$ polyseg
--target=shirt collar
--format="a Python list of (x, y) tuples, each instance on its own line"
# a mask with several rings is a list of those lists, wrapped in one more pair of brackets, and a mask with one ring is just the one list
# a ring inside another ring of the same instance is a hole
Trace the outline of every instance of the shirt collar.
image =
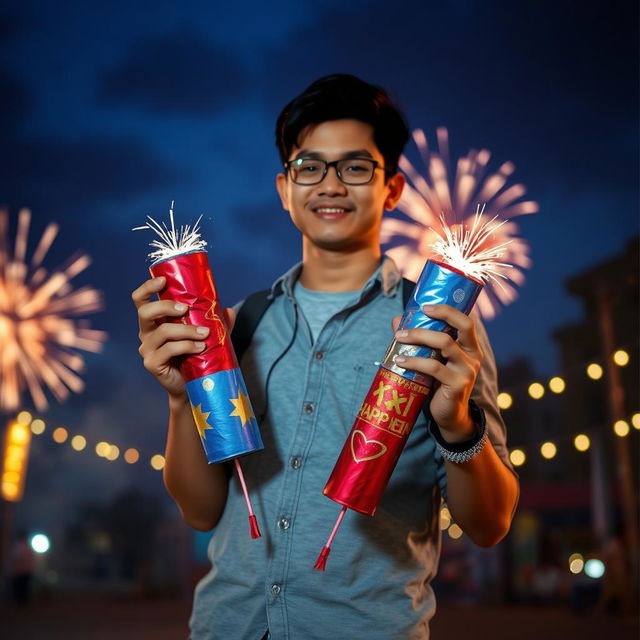
[[(402, 276), (396, 264), (392, 258), (385, 254), (382, 257), (380, 264), (364, 286), (362, 290), (363, 295), (379, 284), (385, 297), (395, 297), (399, 285), (402, 279)], [(302, 262), (299, 262), (278, 278), (273, 284), (268, 298), (273, 299), (284, 292), (289, 298), (293, 299), (293, 287), (299, 276), (302, 269)]]

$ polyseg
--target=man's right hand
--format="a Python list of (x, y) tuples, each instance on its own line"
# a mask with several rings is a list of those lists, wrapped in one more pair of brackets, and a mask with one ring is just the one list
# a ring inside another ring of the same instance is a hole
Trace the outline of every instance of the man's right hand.
[[(185, 384), (179, 369), (173, 359), (179, 356), (199, 353), (205, 349), (204, 340), (209, 333), (209, 327), (198, 327), (181, 323), (171, 323), (169, 319), (183, 316), (189, 307), (173, 300), (152, 300), (152, 297), (164, 288), (166, 280), (163, 276), (146, 281), (132, 293), (132, 298), (137, 308), (138, 316), (140, 345), (139, 350), (145, 367), (173, 397), (185, 397)], [(227, 320), (233, 319), (229, 316), (227, 309)]]

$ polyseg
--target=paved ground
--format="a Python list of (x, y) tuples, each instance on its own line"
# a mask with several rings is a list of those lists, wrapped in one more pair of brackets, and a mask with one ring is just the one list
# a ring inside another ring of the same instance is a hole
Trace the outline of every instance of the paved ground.
[[(186, 623), (189, 614), (190, 602), (177, 598), (138, 599), (92, 595), (83, 597), (60, 598), (37, 602), (25, 609), (0, 608), (0, 636), (5, 640), (130, 640), (178, 640), (187, 638)], [(632, 618), (598, 615), (575, 616), (567, 610), (558, 608), (449, 606), (441, 606), (432, 627), (432, 640), (604, 640), (636, 640), (640, 637), (638, 621)]]

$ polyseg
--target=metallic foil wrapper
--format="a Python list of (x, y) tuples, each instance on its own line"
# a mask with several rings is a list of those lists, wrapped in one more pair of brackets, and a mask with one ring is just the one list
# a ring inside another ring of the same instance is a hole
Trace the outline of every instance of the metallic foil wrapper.
[[(323, 493), (333, 500), (352, 509), (368, 515), (374, 515), (383, 493), (432, 385), (432, 378), (397, 366), (392, 359), (397, 354), (430, 358), (440, 358), (439, 352), (430, 348), (399, 343), (394, 339), (386, 353), (328, 481)], [(483, 286), (481, 282), (468, 277), (452, 267), (433, 261), (428, 261), (425, 266), (403, 315), (399, 328), (425, 328), (455, 333), (445, 322), (427, 317), (422, 310), (423, 304), (448, 304), (468, 315)]]
[(152, 265), (150, 271), (153, 277), (165, 276), (166, 286), (159, 295), (160, 299), (169, 299), (186, 304), (189, 308), (185, 315), (179, 318), (172, 318), (172, 322), (210, 327), (210, 333), (204, 341), (206, 346), (203, 352), (181, 359), (180, 370), (186, 382), (221, 370), (238, 368), (238, 364), (222, 312), (206, 252), (196, 252), (181, 255)]
[(428, 388), (382, 367), (378, 371), (367, 395), (360, 408), (353, 427), (323, 492), (331, 499), (352, 509), (368, 515), (374, 515), (383, 492), (394, 469), (428, 393)]
[(194, 417), (209, 463), (217, 463), (264, 448), (257, 423), (231, 341), (230, 333), (222, 316), (222, 307), (219, 301), (207, 257), (206, 252), (191, 252), (152, 265), (150, 271), (153, 277), (165, 276), (166, 286), (159, 295), (160, 299), (168, 299), (188, 305), (188, 310), (184, 316), (172, 319), (173, 322), (209, 327), (209, 334), (204, 341), (207, 347), (200, 353), (190, 355), (180, 359), (180, 369), (184, 378)]
[[(422, 306), (426, 304), (447, 304), (468, 315), (483, 287), (482, 282), (468, 277), (456, 269), (442, 263), (428, 260), (419, 278), (411, 298), (407, 304), (398, 329), (423, 328), (450, 333), (455, 338), (455, 331), (443, 321), (430, 318), (423, 313)], [(393, 359), (395, 355), (413, 356), (440, 359), (439, 352), (428, 347), (400, 343), (393, 339), (381, 363), (386, 368), (399, 374), (429, 387), (431, 386), (431, 378), (420, 373), (406, 370), (394, 363)]]

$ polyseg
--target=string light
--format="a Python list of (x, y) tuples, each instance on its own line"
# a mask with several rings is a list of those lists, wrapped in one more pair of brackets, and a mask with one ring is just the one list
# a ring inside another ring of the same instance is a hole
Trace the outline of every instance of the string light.
[[(28, 426), (33, 434), (39, 435), (45, 432), (46, 424), (42, 419), (33, 417), (29, 411), (24, 410), (18, 413), (15, 419), (18, 423)], [(635, 430), (640, 430), (640, 411), (632, 415), (629, 421), (619, 420), (613, 426), (614, 433), (621, 438), (629, 435), (631, 428), (629, 422)], [(95, 454), (113, 462), (120, 457), (120, 449), (115, 445), (102, 441), (95, 445)], [(583, 432), (573, 437), (573, 445), (578, 452), (585, 452), (591, 447), (590, 438)], [(522, 466), (528, 460), (524, 449), (516, 448), (509, 453), (510, 460), (514, 467)], [(563, 377), (553, 376), (547, 384), (551, 392), (558, 394), (566, 391), (566, 383)], [(549, 440), (540, 446), (540, 454), (547, 459), (551, 459), (557, 455), (557, 445)], [(513, 395), (503, 390), (497, 397), (497, 402), (500, 409), (505, 410), (513, 406)], [(597, 380), (603, 377), (603, 369), (600, 364), (593, 362), (586, 367), (586, 373), (589, 378)], [(533, 382), (528, 387), (529, 396), (537, 400), (544, 396), (545, 388), (540, 382)], [(631, 360), (628, 352), (620, 348), (611, 357), (618, 366), (625, 366)], [(139, 450), (130, 447), (125, 450), (122, 457), (129, 464), (135, 464), (140, 460)], [(52, 434), (53, 441), (61, 444), (67, 441), (70, 433), (63, 427), (57, 427)], [(70, 445), (77, 451), (82, 451), (88, 446), (85, 436), (77, 435), (71, 439)], [(154, 470), (163, 470), (165, 463), (164, 455), (156, 454), (151, 456), (149, 464)], [(441, 530), (450, 530), (452, 525), (449, 511), (441, 512)]]
[(629, 355), (626, 351), (621, 349), (616, 351), (613, 355), (613, 359), (615, 364), (619, 366), (626, 366), (629, 362)]
[(541, 455), (546, 459), (550, 459), (554, 458), (557, 453), (557, 446), (552, 442), (548, 441), (543, 443), (540, 449)]
[(45, 430), (45, 424), (43, 420), (39, 419), (34, 419), (31, 423), (30, 427), (33, 434), (38, 435), (42, 434)]
[(617, 420), (613, 428), (616, 435), (620, 437), (624, 437), (629, 434), (630, 430), (629, 424), (624, 420)]
[(86, 446), (86, 438), (81, 435), (75, 435), (71, 441), (71, 445), (74, 450), (78, 451), (82, 451)]
[(60, 444), (64, 443), (68, 438), (68, 431), (63, 427), (57, 427), (53, 432), (52, 437), (54, 441)]
[(581, 452), (587, 451), (590, 447), (590, 440), (588, 436), (584, 434), (578, 434), (574, 439), (574, 445), (577, 450)]
[(587, 368), (587, 373), (588, 377), (594, 380), (597, 380), (603, 377), (603, 369), (599, 364), (595, 363), (590, 363)]
[(509, 393), (505, 392), (500, 392), (497, 397), (497, 401), (499, 408), (503, 410), (507, 409), (511, 406), (513, 402), (513, 398)]
[(151, 457), (150, 463), (151, 467), (156, 470), (163, 470), (165, 463), (165, 457), (159, 454), (157, 454)]
[(529, 395), (534, 399), (539, 399), (543, 397), (545, 392), (543, 385), (537, 382), (533, 382), (535, 383), (530, 384), (528, 390)]
[(549, 388), (553, 393), (560, 394), (565, 390), (566, 386), (565, 381), (560, 377), (556, 376), (551, 378), (549, 382)]

